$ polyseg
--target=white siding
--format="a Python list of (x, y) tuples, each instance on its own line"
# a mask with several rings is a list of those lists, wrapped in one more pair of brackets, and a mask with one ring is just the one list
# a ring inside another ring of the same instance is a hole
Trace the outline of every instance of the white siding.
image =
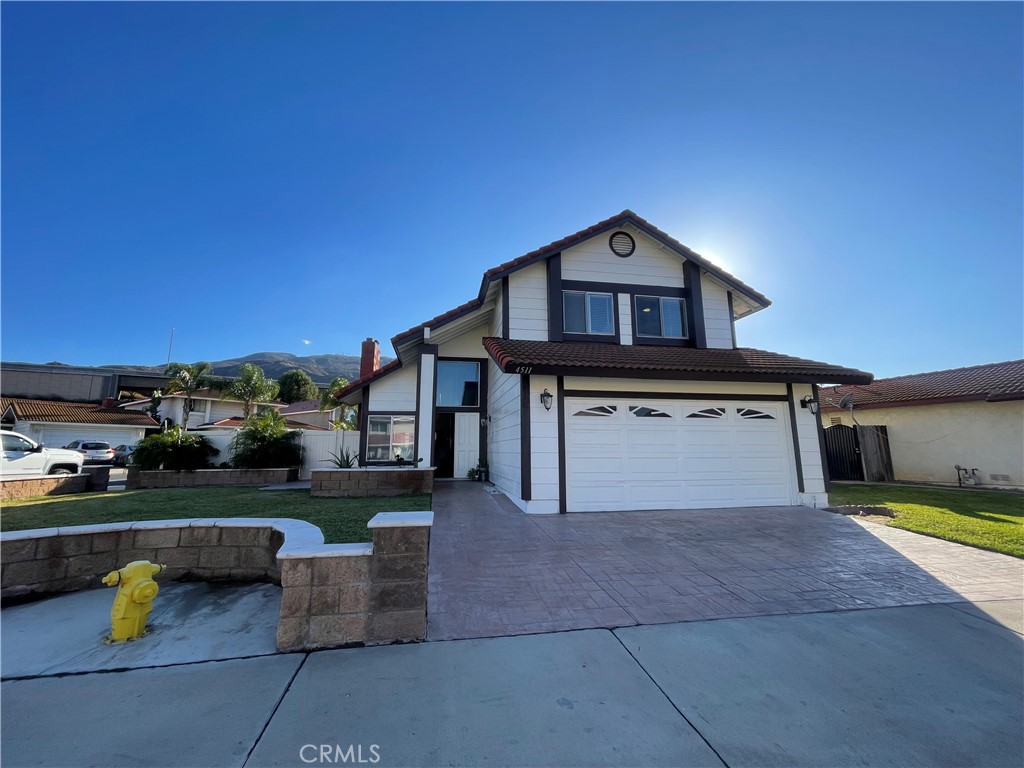
[(682, 259), (679, 255), (663, 250), (659, 244), (633, 229), (628, 229), (636, 242), (635, 252), (627, 258), (618, 257), (611, 250), (608, 243), (611, 232), (599, 235), (562, 252), (561, 259), (562, 280), (622, 283), (637, 285), (651, 285), (683, 288), (683, 274)]
[(731, 319), (729, 315), (727, 290), (719, 283), (702, 272), (701, 277), (701, 291), (703, 303), (705, 332), (708, 348), (733, 348)]
[(488, 429), (488, 451), (489, 479), (501, 491), (521, 505), (521, 467), (520, 444), (520, 376), (502, 373), (493, 362), (488, 361), (488, 379), (489, 397), (488, 412), (491, 418)]
[(625, 345), (633, 345), (632, 315), (632, 310), (630, 296), (627, 294), (618, 294), (619, 310), (620, 338), (620, 344)]
[(497, 296), (494, 309), (492, 316), (490, 330), (490, 335), (499, 338), (503, 336), (503, 312), (504, 300), (503, 291), (499, 288), (497, 291)]
[[(204, 417), (200, 423), (211, 421), (218, 421), (224, 419), (236, 417), (240, 418), (243, 414), (243, 407), (241, 403), (230, 401), (222, 402), (210, 402), (209, 418)], [(192, 423), (192, 416), (190, 413), (190, 426)]]
[(478, 326), (459, 336), (438, 345), (438, 357), (462, 357), (485, 358), (487, 354), (482, 345), (482, 340), (486, 332), (486, 326)]
[(514, 339), (548, 341), (547, 285), (546, 264), (541, 262), (522, 269), (509, 275), (510, 338)]
[(369, 401), (368, 412), (416, 411), (416, 384), (417, 368), (415, 364), (407, 365), (369, 385)]
[(557, 392), (557, 378), (553, 376), (538, 376), (530, 376), (530, 390), (528, 399), (530, 415), (531, 471), (532, 498), (525, 506), (527, 512), (533, 514), (551, 514), (559, 512), (559, 467), (558, 442), (559, 429), (557, 405), (554, 401), (550, 411), (545, 409), (540, 399), (541, 393), (546, 389), (554, 396)]
[[(422, 355), (417, 366), (419, 377), (419, 401), (416, 410), (418, 444), (416, 454), (417, 458), (432, 466), (434, 435), (434, 383), (436, 367), (436, 356), (432, 355)], [(415, 379), (412, 384), (415, 388)], [(371, 388), (371, 401), (373, 392)]]
[(808, 384), (793, 384), (793, 390), (797, 427), (798, 442), (804, 480), (804, 491), (801, 500), (804, 505), (816, 507), (823, 507), (829, 504), (825, 493), (824, 478), (818, 434), (818, 418), (807, 409), (800, 406), (801, 399), (812, 394), (812, 387)]

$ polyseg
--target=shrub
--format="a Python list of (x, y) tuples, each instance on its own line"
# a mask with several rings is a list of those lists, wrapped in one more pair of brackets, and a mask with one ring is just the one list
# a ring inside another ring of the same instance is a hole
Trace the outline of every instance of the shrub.
[(269, 410), (259, 415), (251, 418), (231, 441), (232, 463), (235, 467), (249, 469), (298, 467), (301, 463), (301, 448), (298, 442), (298, 433), (287, 430), (284, 417), (275, 410)]
[(148, 436), (141, 441), (131, 455), (130, 465), (141, 470), (156, 470), (160, 469), (192, 471), (210, 466), (210, 460), (220, 452), (203, 436), (193, 433), (182, 432), (181, 427), (172, 427), (166, 431)]
[(354, 468), (358, 467), (358, 454), (344, 450), (339, 453), (330, 453), (331, 459), (329, 463), (340, 469)]

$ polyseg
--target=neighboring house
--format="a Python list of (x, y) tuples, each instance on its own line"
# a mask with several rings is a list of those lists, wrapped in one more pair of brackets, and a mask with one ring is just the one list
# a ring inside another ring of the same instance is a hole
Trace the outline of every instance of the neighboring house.
[[(221, 399), (218, 391), (210, 389), (196, 391), (193, 397), (193, 407), (189, 414), (187, 429), (197, 429), (225, 419), (243, 416), (243, 402), (231, 399)], [(175, 393), (161, 396), (158, 408), (159, 420), (162, 424), (169, 418), (175, 426), (182, 423), (182, 408), (185, 397), (181, 394)], [(132, 411), (148, 411), (153, 401), (149, 398), (122, 403), (121, 408)], [(284, 405), (279, 402), (260, 402), (256, 407), (259, 411), (268, 408), (280, 409)]]
[(489, 465), (491, 482), (528, 513), (755, 506), (828, 503), (817, 419), (807, 407), (817, 383), (869, 383), (870, 373), (735, 345), (735, 321), (769, 306), (769, 300), (628, 210), (619, 215), (485, 272), (477, 298), (391, 338), (398, 359), (378, 369), (379, 349), (373, 339), (363, 343), (361, 377), (337, 394), (343, 403), (360, 406), (361, 463), (385, 463), (397, 456), (436, 467), (437, 477), (462, 477), (480, 461)]
[[(245, 425), (245, 420), (240, 416), (223, 419), (213, 422), (203, 424), (195, 429), (199, 431), (210, 431), (225, 430), (236, 431)], [(295, 430), (327, 431), (325, 428), (314, 425), (306, 424), (286, 417), (285, 422), (286, 429)]]
[(841, 386), (821, 389), (821, 420), (825, 426), (853, 424), (850, 412), (839, 408), (838, 404), (846, 394), (852, 395), (853, 415), (859, 425), (886, 425), (895, 480), (957, 484), (956, 464), (976, 471), (982, 485), (1024, 488), (1024, 360), (1002, 362), (877, 380), (869, 385)]
[(332, 422), (339, 418), (341, 409), (337, 408), (320, 411), (320, 400), (308, 400), (294, 403), (281, 408), (281, 412), (288, 420), (329, 430)]
[(51, 448), (63, 447), (75, 440), (91, 440), (108, 442), (112, 447), (121, 444), (135, 444), (144, 437), (147, 429), (156, 429), (160, 425), (147, 414), (126, 411), (116, 407), (112, 399), (105, 400), (103, 404), (67, 402), (13, 398), (0, 398), (0, 423), (6, 428), (23, 434)]

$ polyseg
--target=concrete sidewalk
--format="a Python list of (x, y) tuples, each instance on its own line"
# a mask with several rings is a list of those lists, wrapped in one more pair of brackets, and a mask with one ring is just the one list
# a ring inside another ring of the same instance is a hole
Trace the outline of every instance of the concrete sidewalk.
[(346, 756), (383, 766), (911, 765), (1018, 766), (1024, 763), (1024, 638), (1005, 624), (1021, 628), (1024, 603), (1011, 601), (976, 605), (936, 605), (737, 619), (330, 651), (3, 682), (3, 765), (100, 766), (247, 766), (337, 764)]

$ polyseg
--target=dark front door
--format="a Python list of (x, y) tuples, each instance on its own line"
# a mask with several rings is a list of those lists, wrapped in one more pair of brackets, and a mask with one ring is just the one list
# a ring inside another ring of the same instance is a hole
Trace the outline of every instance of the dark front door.
[(437, 413), (435, 419), (435, 441), (434, 446), (435, 476), (439, 478), (453, 478), (455, 457), (454, 445), (455, 441), (455, 413)]

